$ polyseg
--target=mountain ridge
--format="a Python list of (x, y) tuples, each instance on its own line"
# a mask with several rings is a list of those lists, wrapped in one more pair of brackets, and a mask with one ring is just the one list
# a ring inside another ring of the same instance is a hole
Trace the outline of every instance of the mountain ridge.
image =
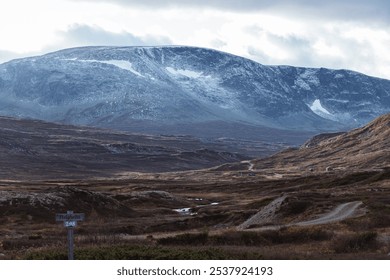
[[(372, 77), (348, 70), (333, 70), (322, 68), (308, 68), (285, 66), (267, 66), (245, 58), (214, 50), (183, 46), (141, 47), (107, 47), (102, 46), (66, 49), (35, 57), (19, 59), (0, 65), (0, 114), (25, 118), (31, 118), (64, 123), (118, 128), (132, 131), (134, 123), (141, 122), (147, 133), (151, 122), (163, 132), (189, 126), (198, 130), (212, 122), (223, 122), (240, 126), (252, 126), (295, 131), (317, 132), (346, 130), (363, 124), (388, 111), (390, 107), (390, 81)], [(233, 131), (226, 129), (226, 137), (240, 137)]]

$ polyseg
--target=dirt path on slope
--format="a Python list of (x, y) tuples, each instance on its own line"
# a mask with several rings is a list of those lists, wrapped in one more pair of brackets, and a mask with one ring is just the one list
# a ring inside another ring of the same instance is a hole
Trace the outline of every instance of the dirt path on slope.
[[(282, 225), (266, 226), (249, 229), (253, 231), (266, 230), (276, 230), (286, 226), (307, 226), (324, 224), (336, 222), (352, 217), (358, 216), (358, 209), (363, 203), (360, 201), (355, 201), (353, 202), (343, 203), (330, 212), (322, 215), (318, 218), (306, 221), (299, 222)], [(260, 226), (263, 224), (270, 223), (275, 216), (277, 211), (280, 207), (286, 196), (284, 196), (276, 199), (266, 206), (256, 214), (237, 227), (237, 230), (244, 230), (248, 228), (253, 225)]]
[[(265, 226), (260, 226), (271, 222), (275, 218), (277, 210), (280, 208), (287, 196), (282, 196), (274, 200), (250, 218), (240, 225), (236, 227), (237, 230), (256, 231), (273, 230), (277, 230), (287, 226), (307, 226), (325, 224), (340, 221), (349, 218), (358, 216), (360, 214), (358, 209), (363, 203), (359, 201), (344, 203), (338, 206), (330, 212), (322, 215), (318, 218), (306, 221), (281, 225)], [(176, 232), (165, 232), (136, 235), (122, 235), (120, 239), (127, 240), (146, 240), (150, 238), (158, 239), (163, 238), (177, 236), (182, 234), (191, 233), (195, 234), (202, 232), (195, 228), (194, 230), (187, 230)], [(221, 234), (225, 231), (221, 229), (219, 230), (211, 230), (208, 234)], [(258, 225), (261, 227), (253, 228), (247, 228), (253, 225)]]
[(338, 206), (332, 211), (316, 219), (300, 222), (291, 225), (305, 226), (316, 225), (317, 225), (330, 223), (340, 221), (350, 217), (356, 216), (357, 212), (357, 210), (363, 203), (360, 201), (353, 201), (355, 202), (350, 202), (342, 204)]
[(249, 171), (254, 171), (254, 165), (251, 161), (247, 160), (245, 161), (241, 161), (241, 163), (244, 163), (249, 165), (248, 168)]

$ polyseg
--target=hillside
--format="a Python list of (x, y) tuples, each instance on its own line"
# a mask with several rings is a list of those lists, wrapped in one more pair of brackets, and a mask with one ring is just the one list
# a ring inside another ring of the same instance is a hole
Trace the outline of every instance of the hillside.
[(187, 136), (156, 136), (124, 133), (107, 130), (50, 123), (39, 121), (0, 117), (0, 179), (9, 179), (50, 178), (54, 179), (65, 178), (88, 178), (112, 176), (119, 172), (131, 171), (138, 172), (152, 172), (175, 171), (204, 168), (227, 162), (232, 162), (246, 158), (246, 157), (236, 153), (225, 152), (229, 148), (217, 143), (205, 143), (195, 138)]
[(200, 137), (224, 137), (263, 140), (293, 144), (302, 144), (308, 136), (320, 132), (345, 130), (359, 126), (388, 111), (390, 107), (390, 81), (371, 77), (348, 70), (315, 69), (284, 66), (266, 66), (247, 59), (209, 49), (175, 46), (161, 47), (87, 47), (64, 50), (41, 56), (16, 60), (0, 65), (0, 114), (5, 115), (71, 124), (113, 128), (135, 132), (166, 134), (188, 134)]
[(381, 169), (390, 167), (390, 114), (386, 114), (376, 119), (365, 126), (346, 133), (342, 133), (332, 137), (328, 136), (319, 141), (320, 136), (315, 137), (316, 141), (312, 140), (306, 143), (298, 150), (293, 149), (286, 150), (266, 159), (253, 161), (255, 168), (260, 170), (274, 168), (294, 171), (329, 172), (335, 171), (350, 172), (358, 170), (370, 170)]

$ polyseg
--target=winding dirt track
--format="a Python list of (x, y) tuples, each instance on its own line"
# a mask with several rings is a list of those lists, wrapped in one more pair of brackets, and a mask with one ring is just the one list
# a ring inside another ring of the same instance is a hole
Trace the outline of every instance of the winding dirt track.
[(337, 207), (332, 211), (316, 219), (307, 221), (299, 222), (291, 225), (305, 226), (316, 225), (317, 225), (330, 223), (340, 221), (350, 217), (352, 217), (356, 215), (356, 211), (363, 203), (360, 201), (353, 201), (355, 202), (350, 202), (342, 204)]
[(243, 163), (250, 165), (248, 167), (249, 172), (250, 171), (254, 171), (254, 165), (251, 161), (247, 160), (243, 161), (240, 162)]
[[(339, 221), (359, 215), (358, 209), (363, 203), (360, 201), (349, 202), (340, 205), (330, 212), (325, 214), (318, 218), (311, 220), (281, 225), (268, 226), (264, 226), (253, 228), (247, 228), (250, 226), (259, 223), (269, 222), (275, 214), (274, 212), (280, 207), (286, 197), (285, 195), (276, 199), (242, 224), (236, 227), (237, 230), (254, 231), (277, 230), (287, 226), (307, 226), (325, 224)], [(156, 238), (161, 238), (175, 236), (187, 233), (199, 233), (199, 230), (188, 230), (179, 232), (155, 233), (152, 235)], [(128, 240), (141, 240), (148, 239), (151, 234), (143, 234), (141, 235), (124, 235), (120, 238)], [(215, 234), (221, 233), (221, 230), (213, 230), (209, 232)]]
[[(236, 228), (239, 230), (261, 231), (264, 230), (276, 230), (286, 226), (307, 226), (325, 224), (336, 222), (349, 218), (353, 217), (358, 215), (358, 208), (363, 204), (361, 201), (357, 201), (345, 203), (338, 206), (335, 209), (328, 213), (324, 214), (318, 218), (311, 220), (281, 225), (269, 226), (265, 226), (261, 227), (261, 223), (262, 224), (269, 222), (275, 214), (276, 209), (279, 207), (285, 198), (284, 196), (273, 201), (256, 214)], [(268, 216), (264, 216), (264, 210), (268, 210), (266, 212), (272, 214)], [(253, 225), (260, 225), (259, 227), (248, 229)], [(269, 211), (268, 208), (272, 208), (273, 211)]]

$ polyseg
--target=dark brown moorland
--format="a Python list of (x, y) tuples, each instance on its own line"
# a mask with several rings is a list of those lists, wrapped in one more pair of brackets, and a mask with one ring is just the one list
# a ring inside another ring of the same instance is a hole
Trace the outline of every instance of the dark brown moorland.
[[(17, 142), (13, 141), (12, 133), (20, 133), (12, 121), (2, 127), (0, 182), (0, 259), (66, 259), (66, 232), (62, 225), (54, 221), (55, 214), (69, 210), (86, 213), (86, 220), (75, 229), (76, 259), (390, 259), (390, 113), (375, 120), (366, 126), (346, 133), (317, 137), (298, 149), (288, 149), (267, 158), (252, 160), (241, 158), (236, 154), (222, 155), (232, 157), (236, 163), (226, 163), (217, 167), (188, 171), (153, 172), (133, 169), (147, 163), (164, 165), (168, 161), (177, 164), (206, 161), (204, 154), (184, 158), (178, 151), (166, 153), (167, 146), (156, 145), (157, 140), (153, 140), (153, 148), (160, 147), (159, 156), (141, 139), (135, 147), (124, 144), (123, 135), (116, 135), (116, 146), (93, 133), (89, 138), (84, 134), (72, 138), (63, 131), (52, 132), (60, 127), (38, 122), (40, 130), (29, 131)], [(221, 160), (221, 154), (211, 151), (202, 151), (216, 161)], [(105, 152), (108, 148), (114, 151), (127, 150), (118, 157)], [(44, 134), (48, 142), (38, 146)], [(77, 153), (70, 153), (65, 148), (76, 149)], [(171, 149), (175, 151), (176, 144), (172, 144)], [(69, 128), (74, 135), (76, 128)], [(125, 154), (131, 150), (133, 154)]]

